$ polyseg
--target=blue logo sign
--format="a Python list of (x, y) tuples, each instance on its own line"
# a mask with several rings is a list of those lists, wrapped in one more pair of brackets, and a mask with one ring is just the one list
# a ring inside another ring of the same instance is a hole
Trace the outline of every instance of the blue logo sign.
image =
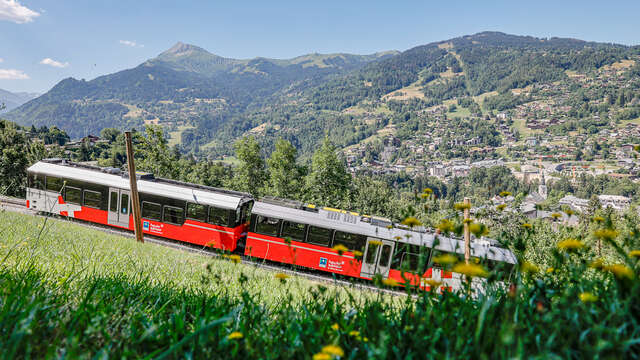
[(321, 257), (319, 263), (319, 267), (324, 268), (328, 267), (327, 266), (327, 258), (325, 258)]
[(149, 229), (150, 225), (148, 221), (143, 221), (143, 230), (149, 231)]

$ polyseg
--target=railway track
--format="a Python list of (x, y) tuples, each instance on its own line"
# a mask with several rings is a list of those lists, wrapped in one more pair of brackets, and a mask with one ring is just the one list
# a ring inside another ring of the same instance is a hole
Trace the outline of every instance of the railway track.
[[(302, 277), (314, 281), (336, 285), (355, 290), (364, 290), (398, 296), (405, 296), (408, 294), (403, 291), (396, 291), (375, 286), (370, 284), (351, 281), (341, 279), (317, 274), (311, 271), (299, 270), (292, 270), (290, 266), (280, 265), (265, 261), (257, 261), (252, 258), (241, 255), (241, 263), (251, 265), (266, 270)], [(199, 246), (144, 234), (144, 241), (150, 243), (192, 253), (194, 253), (215, 258), (222, 255), (210, 249)], [(0, 210), (4, 210), (43, 217), (56, 218), (56, 215), (50, 215), (28, 209), (24, 199), (2, 196), (0, 196)], [(60, 218), (82, 226), (100, 231), (130, 238), (136, 238), (132, 232), (98, 224), (83, 221), (79, 221), (71, 218)]]

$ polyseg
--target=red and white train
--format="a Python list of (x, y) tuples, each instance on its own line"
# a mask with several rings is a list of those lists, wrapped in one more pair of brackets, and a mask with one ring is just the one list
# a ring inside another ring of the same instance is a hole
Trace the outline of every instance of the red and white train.
[[(138, 190), (141, 203), (142, 225), (144, 233), (199, 245), (211, 247), (271, 261), (297, 265), (316, 270), (362, 279), (371, 279), (375, 276), (393, 279), (402, 284), (410, 283), (427, 289), (424, 279), (431, 279), (441, 283), (444, 289), (459, 289), (462, 285), (462, 275), (441, 270), (432, 260), (436, 256), (447, 253), (460, 257), (464, 252), (462, 240), (401, 227), (383, 219), (330, 208), (319, 208), (294, 201), (267, 198), (257, 202), (250, 194), (157, 178), (150, 174), (138, 174)], [(112, 168), (101, 168), (73, 163), (58, 159), (47, 159), (28, 167), (27, 208), (130, 230), (134, 230), (129, 187), (128, 173)], [(471, 255), (491, 268), (504, 267), (506, 276), (517, 262), (514, 253), (489, 241), (472, 241)]]

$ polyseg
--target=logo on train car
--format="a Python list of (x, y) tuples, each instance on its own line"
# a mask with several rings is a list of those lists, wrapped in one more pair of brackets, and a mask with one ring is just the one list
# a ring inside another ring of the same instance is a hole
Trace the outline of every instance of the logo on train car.
[(149, 231), (150, 223), (147, 221), (143, 221), (143, 230), (145, 231)]
[(319, 263), (319, 267), (324, 268), (328, 267), (327, 266), (327, 262), (328, 262), (327, 258), (325, 258), (321, 257)]

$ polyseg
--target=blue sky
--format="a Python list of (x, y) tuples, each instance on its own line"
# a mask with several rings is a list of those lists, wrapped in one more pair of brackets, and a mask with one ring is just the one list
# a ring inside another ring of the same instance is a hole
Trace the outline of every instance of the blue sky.
[(88, 1), (42, 0), (0, 0), (0, 88), (15, 91), (45, 92), (63, 78), (70, 77), (89, 79), (135, 66), (169, 48), (177, 41), (195, 44), (221, 56), (237, 58), (265, 57), (288, 58), (312, 52), (328, 53), (341, 52), (364, 54), (393, 49), (402, 51), (418, 45), (488, 30), (542, 37), (558, 36), (631, 45), (640, 44), (640, 29), (638, 25), (640, 1), (537, 1), (533, 2), (507, 1), (390, 1), (328, 0), (316, 2), (308, 1), (200, 1), (92, 0)]

